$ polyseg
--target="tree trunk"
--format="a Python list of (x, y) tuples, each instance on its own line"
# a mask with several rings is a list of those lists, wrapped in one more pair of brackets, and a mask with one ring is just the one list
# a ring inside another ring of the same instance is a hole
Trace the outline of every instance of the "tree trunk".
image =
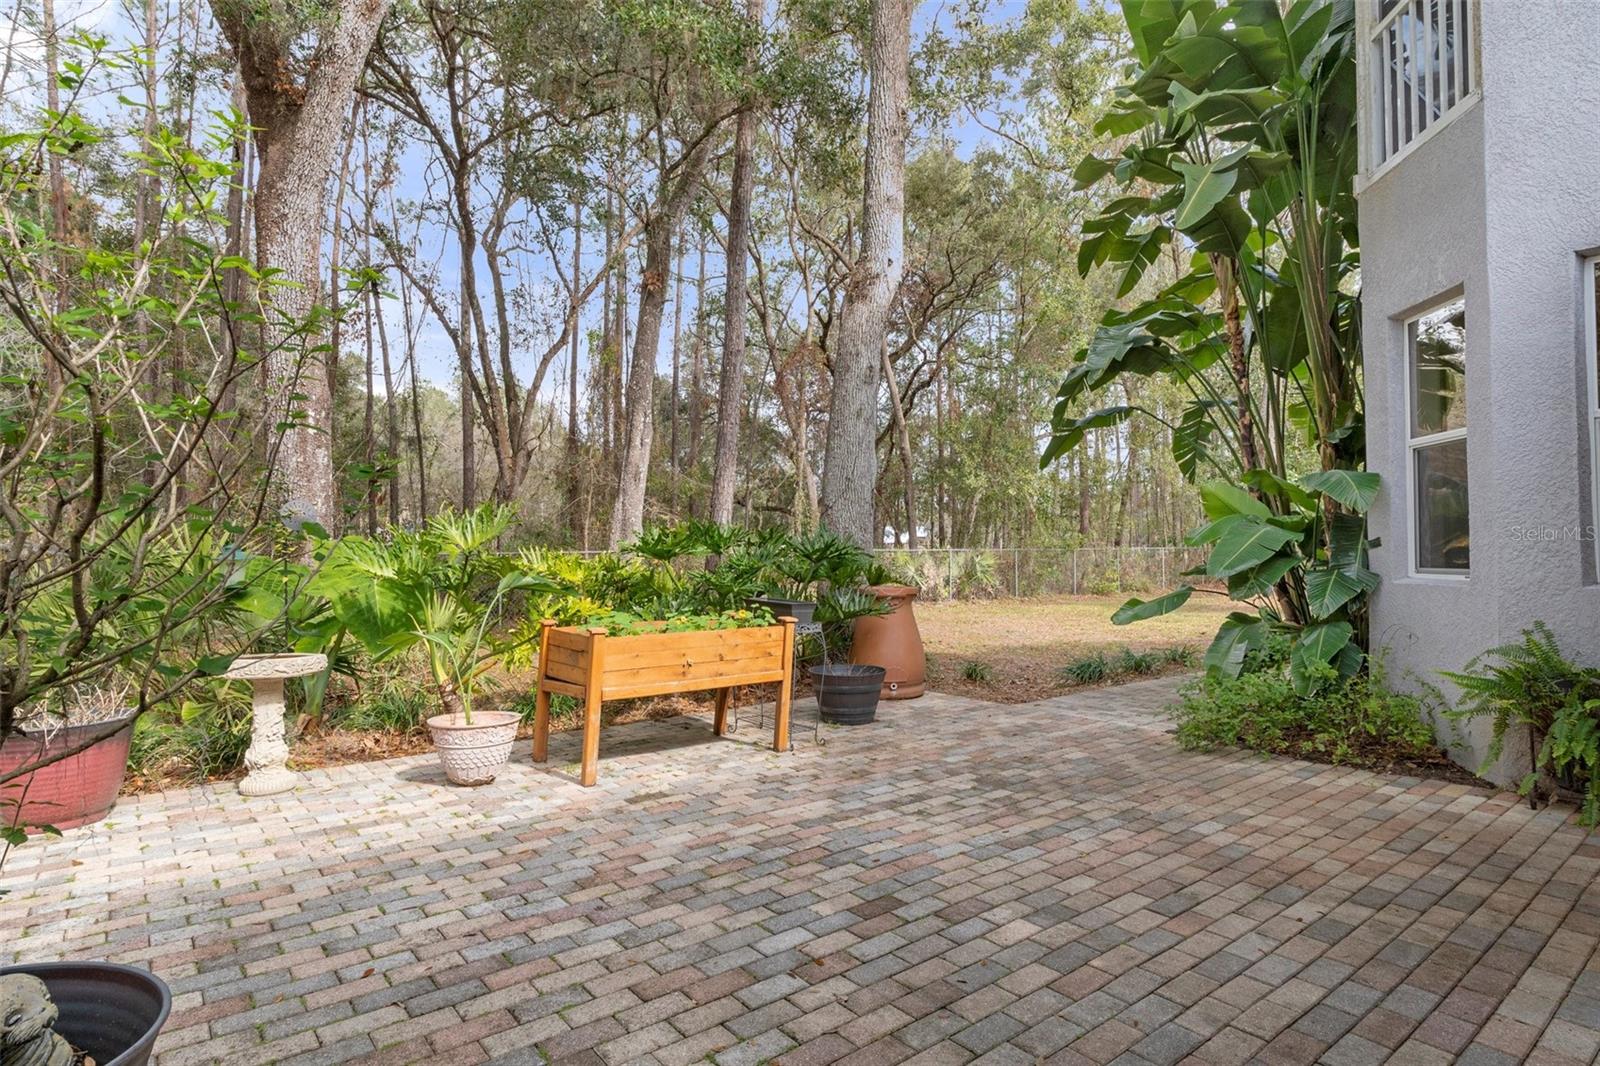
[(699, 256), (696, 292), (696, 329), (691, 366), (689, 432), (687, 467), (691, 473), (697, 473), (700, 457), (704, 416), (704, 384), (706, 333), (705, 299), (707, 275), (707, 236), (702, 230), (699, 243)]
[[(716, 444), (709, 516), (713, 522), (724, 525), (732, 523), (735, 484), (737, 476), (747, 334), (748, 290), (747, 267), (753, 180), (752, 159), (757, 116), (748, 108), (737, 115), (726, 253), (724, 335), (724, 348), (720, 377)], [(758, 28), (764, 18), (764, 0), (747, 0), (746, 19)]]
[[(50, 114), (60, 114), (58, 32), (53, 0), (42, 0), (41, 16), (44, 41), (46, 100)], [(47, 155), (47, 169), (50, 194), (52, 233), (59, 248), (67, 244), (67, 209), (64, 177), (60, 153), (51, 151)], [(67, 308), (70, 267), (63, 254), (56, 280), (55, 309), (59, 314)], [(48, 388), (54, 388), (61, 375), (61, 369), (52, 358), (45, 356), (42, 360), (45, 379)]]
[(385, 461), (388, 471), (388, 520), (391, 525), (398, 525), (400, 520), (399, 499), (400, 492), (399, 463), (399, 431), (394, 378), (390, 348), (379, 295), (374, 291), (372, 298), (376, 307), (375, 318), (380, 346), (385, 395), (386, 445)]
[(683, 233), (679, 233), (677, 243), (674, 277), (674, 316), (672, 346), (669, 458), (668, 464), (671, 488), (671, 498), (674, 511), (677, 507), (678, 491), (681, 393), (680, 378), (684, 275), (683, 270), (684, 250)]
[(905, 143), (907, 130), (910, 0), (873, 0), (871, 13), (870, 86), (861, 245), (846, 285), (834, 366), (821, 507), (824, 522), (843, 537), (865, 548), (874, 543), (874, 485), (876, 473), (876, 425), (881, 355), (886, 336), (890, 307), (903, 273)]
[(460, 378), (460, 399), (462, 474), (461, 507), (465, 511), (475, 506), (476, 494), (475, 412), (472, 388), (473, 370), (471, 362), (471, 328), (468, 296), (465, 290), (467, 272), (463, 271), (460, 287), (459, 318), (457, 337), (458, 363)]
[(908, 549), (915, 551), (918, 547), (917, 518), (913, 455), (910, 437), (897, 379), (885, 344), (881, 351), (881, 369), (888, 386), (891, 418), (903, 471), (907, 542)]
[[(581, 535), (580, 501), (581, 481), (579, 474), (578, 384), (579, 368), (579, 330), (575, 325), (570, 338), (568, 377), (568, 419), (566, 449), (567, 467), (567, 503), (571, 532), (575, 540)], [(574, 234), (573, 257), (573, 286), (576, 294), (582, 259), (582, 199), (575, 191), (573, 198), (573, 222)]]
[(703, 176), (713, 139), (709, 134), (700, 139), (674, 178), (663, 178), (645, 228), (646, 251), (634, 348), (628, 378), (626, 420), (616, 502), (610, 529), (610, 546), (614, 549), (637, 536), (642, 529), (654, 424), (654, 388), (660, 333), (667, 292), (666, 282), (671, 265), (674, 239)]
[(1237, 399), (1237, 415), (1240, 455), (1246, 471), (1260, 466), (1255, 439), (1249, 368), (1245, 347), (1234, 261), (1228, 257), (1214, 254), (1211, 258), (1213, 270), (1216, 277), (1229, 353), (1229, 364)]
[(319, 292), (321, 243), (326, 211), (325, 192), (356, 86), (381, 23), (393, 0), (338, 0), (318, 19), (315, 51), (303, 85), (287, 76), (292, 48), (304, 30), (290, 14), (263, 20), (256, 4), (240, 0), (210, 0), (216, 20), (238, 58), (260, 156), (260, 170), (254, 200), (257, 257), (260, 265), (281, 271), (281, 279), (293, 284), (278, 289), (274, 309), (264, 326), (269, 396), (289, 410), (302, 412), (271, 451), (273, 470), (286, 514), (328, 525), (336, 516), (331, 445), (332, 397), (315, 338), (294, 327), (308, 318)]

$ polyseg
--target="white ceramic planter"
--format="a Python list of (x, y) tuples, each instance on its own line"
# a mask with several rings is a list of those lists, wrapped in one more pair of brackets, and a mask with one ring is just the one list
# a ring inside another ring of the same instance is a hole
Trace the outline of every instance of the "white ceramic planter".
[(469, 725), (462, 714), (443, 714), (428, 718), (427, 725), (449, 781), (459, 785), (480, 785), (492, 782), (508, 761), (520, 719), (515, 713), (500, 711), (476, 711)]

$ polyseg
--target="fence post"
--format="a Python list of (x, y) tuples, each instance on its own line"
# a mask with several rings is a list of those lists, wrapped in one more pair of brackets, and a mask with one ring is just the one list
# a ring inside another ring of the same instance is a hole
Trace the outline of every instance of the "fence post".
[(1078, 550), (1073, 548), (1072, 555), (1072, 572), (1071, 595), (1078, 595), (1079, 591), (1078, 586)]
[(1020, 597), (1020, 548), (1012, 548), (1013, 555), (1014, 569), (1013, 595), (1014, 599)]

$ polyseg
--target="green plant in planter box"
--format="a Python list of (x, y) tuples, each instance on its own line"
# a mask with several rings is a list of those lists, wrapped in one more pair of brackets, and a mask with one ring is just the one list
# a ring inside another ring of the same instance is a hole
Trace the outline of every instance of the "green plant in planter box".
[(1554, 636), (1544, 622), (1535, 622), (1519, 642), (1490, 649), (1472, 659), (1461, 672), (1443, 672), (1462, 692), (1461, 702), (1447, 714), (1455, 720), (1490, 719), (1492, 727), (1491, 741), (1484, 764), (1484, 772), (1502, 756), (1506, 736), (1514, 726), (1526, 729), (1534, 766), (1519, 784), (1519, 794), (1532, 797), (1542, 771), (1572, 781), (1583, 791), (1582, 820), (1587, 826), (1600, 823), (1600, 670), (1579, 666), (1567, 660)]
[[(1290, 676), (1302, 696), (1317, 689), (1324, 674), (1317, 668), (1328, 664), (1339, 677), (1353, 677), (1364, 665), (1368, 599), (1380, 580), (1369, 568), (1365, 516), (1378, 492), (1378, 474), (1344, 469), (1315, 472), (1291, 484), (1258, 469), (1244, 477), (1251, 486), (1269, 485), (1272, 497), (1288, 501), (1288, 513), (1277, 513), (1248, 490), (1220, 481), (1200, 486), (1208, 523), (1187, 537), (1188, 544), (1210, 548), (1206, 563), (1189, 574), (1226, 582), (1228, 597), (1252, 605), (1254, 612), (1233, 612), (1226, 618), (1203, 658), (1208, 673), (1237, 678), (1251, 656), (1277, 640), (1288, 639)], [(1119, 626), (1172, 612), (1187, 602), (1198, 586), (1189, 582), (1153, 600), (1129, 599), (1112, 617)]]

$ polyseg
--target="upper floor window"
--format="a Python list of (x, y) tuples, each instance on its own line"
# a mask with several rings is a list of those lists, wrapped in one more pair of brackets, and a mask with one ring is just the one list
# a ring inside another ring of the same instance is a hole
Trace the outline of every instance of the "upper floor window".
[(1376, 0), (1378, 12), (1369, 44), (1368, 63), (1371, 103), (1371, 149), (1368, 168), (1375, 171), (1404, 151), (1471, 96), (1478, 84), (1477, 56), (1473, 47), (1475, 28), (1472, 8), (1477, 0)]

